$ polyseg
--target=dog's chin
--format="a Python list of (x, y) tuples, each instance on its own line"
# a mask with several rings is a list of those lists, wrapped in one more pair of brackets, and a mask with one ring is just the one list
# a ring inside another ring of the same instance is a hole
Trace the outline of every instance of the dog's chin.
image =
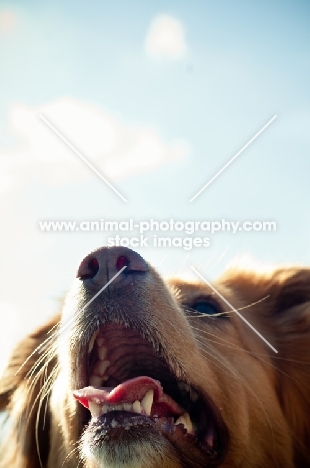
[(187, 454), (190, 454), (191, 466), (203, 462), (203, 452), (196, 442), (194, 437), (189, 437), (186, 430), (180, 426), (175, 426), (172, 418), (153, 418), (124, 411), (112, 411), (99, 417), (93, 417), (89, 423), (82, 437), (80, 448), (81, 455), (85, 462), (86, 468), (114, 468), (118, 467), (129, 468), (136, 468), (140, 466), (146, 468), (181, 468), (186, 464)]

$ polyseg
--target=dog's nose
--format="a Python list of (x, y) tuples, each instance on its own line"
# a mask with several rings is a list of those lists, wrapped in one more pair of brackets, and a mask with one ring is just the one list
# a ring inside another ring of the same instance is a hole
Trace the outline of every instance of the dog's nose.
[(116, 287), (121, 287), (132, 281), (131, 275), (138, 274), (142, 274), (148, 271), (148, 265), (142, 257), (137, 252), (125, 247), (102, 247), (92, 252), (83, 259), (80, 265), (77, 273), (77, 277), (84, 282), (85, 286), (91, 289), (99, 289), (104, 287), (109, 282)]

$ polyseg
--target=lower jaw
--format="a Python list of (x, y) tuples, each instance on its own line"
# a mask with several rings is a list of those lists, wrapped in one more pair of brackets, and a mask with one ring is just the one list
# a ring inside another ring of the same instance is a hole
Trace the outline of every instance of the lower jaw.
[[(175, 426), (172, 418), (153, 418), (131, 413), (114, 411), (96, 418), (92, 418), (82, 437), (81, 448), (82, 458), (84, 458), (86, 467), (97, 468), (103, 467), (108, 468), (120, 467), (127, 468), (161, 468), (165, 467), (174, 468), (184, 467), (193, 468), (208, 466), (208, 461), (215, 461), (211, 453), (207, 454), (199, 445), (194, 436), (189, 435), (182, 426)], [(93, 460), (88, 465), (88, 459)]]
[(183, 466), (179, 458), (177, 451), (171, 443), (158, 429), (155, 422), (150, 418), (143, 416), (130, 414), (125, 412), (121, 415), (116, 415), (113, 418), (112, 411), (108, 416), (104, 415), (98, 418), (93, 418), (87, 427), (82, 437), (80, 450), (85, 463), (86, 468), (114, 468), (118, 467), (127, 468), (162, 468), (168, 466), (172, 468), (180, 468)]

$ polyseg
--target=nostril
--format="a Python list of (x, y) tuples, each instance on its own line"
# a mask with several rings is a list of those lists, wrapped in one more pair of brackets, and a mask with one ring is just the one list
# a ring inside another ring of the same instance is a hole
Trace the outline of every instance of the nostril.
[(84, 283), (85, 287), (92, 289), (93, 287), (95, 289), (104, 285), (111, 280), (113, 280), (113, 284), (111, 288), (121, 287), (126, 285), (130, 280), (131, 282), (133, 273), (137, 277), (148, 271), (148, 265), (140, 255), (130, 249), (122, 247), (111, 247), (113, 248), (102, 247), (92, 252), (83, 259), (77, 271), (77, 277)]
[(91, 258), (86, 262), (82, 262), (82, 264), (79, 270), (78, 274), (78, 278), (82, 280), (95, 277), (99, 270), (99, 263), (97, 259), (95, 258)]
[(99, 269), (99, 263), (97, 259), (95, 258), (94, 258), (90, 260), (89, 264), (89, 268), (91, 271), (91, 277), (93, 277), (98, 273)]
[(126, 268), (129, 264), (129, 261), (127, 257), (123, 256), (121, 256), (117, 259), (116, 266), (117, 270), (119, 271), (126, 266)]
[(128, 267), (123, 271), (124, 275), (128, 275), (134, 273), (142, 273), (148, 271), (148, 265), (141, 256), (137, 253), (126, 248), (126, 252), (128, 249), (128, 255), (119, 255), (116, 260), (114, 264), (117, 271), (121, 271), (124, 267)]

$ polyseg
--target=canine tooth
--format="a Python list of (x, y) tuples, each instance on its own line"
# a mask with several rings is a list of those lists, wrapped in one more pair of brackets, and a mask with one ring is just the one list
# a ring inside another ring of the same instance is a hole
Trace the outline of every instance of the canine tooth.
[(133, 409), (132, 404), (128, 403), (124, 403), (123, 406), (124, 410), (127, 411), (132, 411)]
[(97, 417), (101, 415), (101, 407), (95, 403), (91, 401), (89, 401), (89, 409), (91, 413), (92, 417)]
[(97, 330), (93, 335), (91, 339), (89, 344), (88, 353), (90, 353), (92, 351), (96, 338), (98, 334), (99, 330)]
[(186, 424), (185, 426), (188, 432), (189, 433), (193, 433), (193, 425), (191, 420), (190, 417), (189, 413), (184, 413), (183, 417), (184, 415), (186, 420)]
[(102, 382), (102, 378), (94, 375), (92, 375), (89, 380), (90, 386), (99, 387), (100, 387)]
[(152, 404), (153, 404), (154, 390), (149, 390), (144, 397), (141, 402), (141, 406), (145, 411), (148, 416), (150, 416), (151, 412)]
[(187, 413), (185, 413), (179, 417), (175, 423), (175, 425), (182, 424), (183, 424), (188, 433), (193, 433), (193, 426), (190, 417), (191, 416)]
[(141, 406), (140, 401), (136, 400), (133, 404), (134, 405), (132, 405), (134, 412), (138, 413), (141, 413), (141, 408), (142, 410)]
[(98, 351), (99, 359), (103, 362), (107, 355), (107, 348), (103, 346), (102, 346), (100, 347), (99, 347)]
[(183, 415), (181, 416), (176, 420), (175, 425), (182, 424), (185, 426), (185, 422), (186, 423), (184, 416), (183, 418)]

